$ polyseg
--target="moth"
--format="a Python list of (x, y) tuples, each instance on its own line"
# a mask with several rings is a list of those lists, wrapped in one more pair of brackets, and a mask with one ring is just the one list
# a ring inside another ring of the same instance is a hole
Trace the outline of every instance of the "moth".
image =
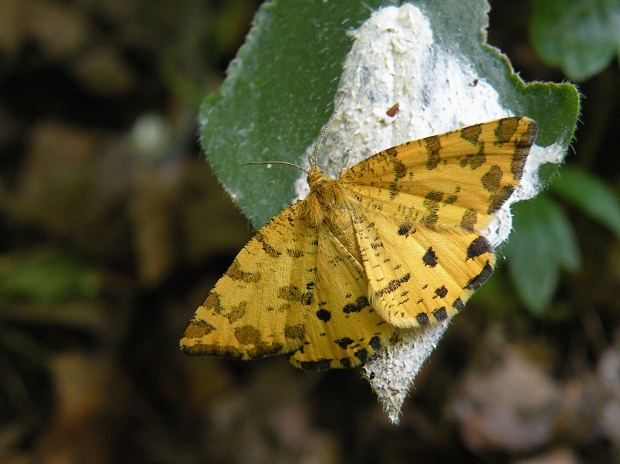
[(520, 182), (527, 157), (537, 134), (536, 122), (526, 117), (508, 117), (413, 141), (380, 152), (356, 164), (334, 180), (318, 169), (317, 156), (306, 171), (310, 192), (305, 200), (294, 203), (270, 220), (240, 252), (191, 319), (180, 342), (182, 351), (191, 355), (211, 355), (246, 360), (287, 353), (292, 365), (309, 371), (353, 367), (364, 363), (384, 345), (396, 328), (412, 328), (440, 322), (461, 311), (469, 297), (492, 275), (495, 262), (494, 249), (480, 231), (486, 227)]

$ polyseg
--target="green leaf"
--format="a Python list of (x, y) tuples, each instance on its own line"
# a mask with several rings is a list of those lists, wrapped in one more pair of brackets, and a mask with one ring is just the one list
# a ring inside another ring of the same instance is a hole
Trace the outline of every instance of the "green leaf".
[(26, 256), (7, 268), (0, 276), (0, 296), (7, 298), (25, 298), (41, 304), (49, 304), (73, 297), (93, 297), (99, 292), (101, 284), (100, 279), (96, 272), (80, 264), (71, 258), (60, 254), (44, 252), (36, 252), (30, 256)]
[(532, 5), (531, 37), (533, 45), (541, 58), (552, 66), (560, 67), (569, 78), (578, 81), (584, 80), (601, 71), (620, 50), (620, 2), (616, 0), (533, 0)]
[(593, 175), (576, 167), (566, 166), (560, 171), (560, 176), (552, 181), (549, 189), (569, 201), (613, 232), (620, 238), (620, 200), (615, 190)]
[(580, 255), (575, 235), (569, 220), (561, 207), (544, 194), (531, 201), (517, 203), (512, 206), (513, 216), (513, 231), (503, 250), (507, 259), (509, 274), (519, 296), (532, 313), (542, 316), (548, 307), (555, 292), (559, 279), (560, 269), (576, 271), (580, 264)]
[[(314, 143), (333, 110), (333, 103), (343, 70), (343, 62), (353, 43), (352, 30), (356, 30), (379, 8), (391, 5), (402, 5), (404, 1), (372, 0), (340, 0), (336, 2), (317, 0), (274, 1), (264, 4), (257, 13), (254, 26), (236, 59), (229, 67), (227, 78), (218, 93), (206, 98), (201, 109), (201, 143), (218, 177), (257, 229), (295, 199), (294, 182), (299, 176), (299, 171), (281, 166), (240, 166), (246, 161), (284, 161), (296, 164), (303, 163), (306, 150)], [(513, 72), (506, 58), (495, 49), (485, 45), (488, 3), (481, 0), (421, 0), (415, 3), (432, 24), (434, 42), (460, 55), (474, 67), (474, 71), (500, 95), (501, 104), (515, 114), (524, 114), (536, 120), (539, 127), (538, 144), (544, 146), (556, 143), (565, 148), (571, 139), (579, 109), (579, 98), (576, 89), (570, 84), (525, 84)]]

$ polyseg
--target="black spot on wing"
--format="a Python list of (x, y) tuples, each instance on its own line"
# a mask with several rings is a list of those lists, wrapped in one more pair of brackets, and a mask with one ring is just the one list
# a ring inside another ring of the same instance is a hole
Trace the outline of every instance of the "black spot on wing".
[(354, 355), (361, 363), (365, 363), (368, 359), (368, 353), (366, 349), (361, 349), (355, 352), (354, 351)]
[(299, 302), (303, 305), (310, 306), (312, 302), (313, 292), (303, 292), (297, 287), (293, 285), (287, 285), (279, 288), (277, 296), (281, 299), (294, 302)]
[(359, 312), (365, 307), (369, 306), (368, 299), (364, 296), (359, 296), (354, 303), (349, 303), (344, 306), (343, 311), (346, 315), (354, 312)]
[(197, 344), (191, 347), (182, 347), (183, 353), (191, 356), (206, 355), (213, 355), (229, 359), (240, 359), (244, 357), (243, 353), (236, 348), (229, 346), (224, 346), (217, 344)]
[(477, 144), (480, 135), (482, 131), (480, 123), (461, 129), (460, 134), (461, 138), (466, 140), (473, 144)]
[(515, 181), (516, 180), (520, 180), (523, 173), (523, 169), (525, 166), (525, 161), (530, 152), (530, 147), (533, 145), (536, 138), (536, 133), (538, 130), (534, 121), (530, 121), (525, 131), (517, 141), (515, 145), (515, 150), (512, 156), (512, 160), (510, 164), (510, 171)]
[(350, 345), (354, 343), (354, 340), (348, 337), (344, 337), (333, 341), (342, 349), (347, 349)]
[(447, 311), (445, 307), (441, 307), (433, 311), (433, 315), (438, 322), (440, 322), (446, 320), (448, 316)]
[(444, 204), (448, 205), (451, 204), (455, 203), (458, 199), (458, 196), (456, 195), (450, 195), (444, 200)]
[(427, 158), (426, 167), (428, 170), (432, 170), (436, 168), (439, 164), (440, 160), (440, 153), (441, 145), (438, 136), (432, 136), (425, 139), (424, 140), (426, 144), (427, 152)]
[(231, 306), (229, 310), (225, 313), (223, 312), (219, 314), (227, 318), (230, 324), (232, 324), (238, 320), (243, 318), (246, 314), (248, 302), (243, 300), (237, 305)]
[(422, 326), (428, 325), (430, 321), (429, 322), (429, 318), (427, 314), (421, 312), (416, 315), (416, 319), (419, 325)]
[(277, 355), (282, 353), (283, 346), (280, 344), (261, 342), (256, 346), (246, 351), (247, 355), (249, 359), (260, 359), (266, 357)]
[(304, 338), (305, 334), (305, 327), (302, 323), (298, 325), (292, 326), (286, 326), (285, 329), (284, 334), (286, 338), (293, 339), (301, 340)]
[(517, 130), (520, 118), (521, 117), (508, 117), (500, 120), (495, 130), (495, 136), (499, 144), (508, 143)]
[(405, 177), (407, 173), (407, 170), (405, 165), (399, 160), (395, 159), (393, 163), (395, 178), (395, 182)]
[(514, 187), (511, 185), (505, 185), (500, 188), (494, 193), (489, 197), (489, 205), (487, 210), (487, 214), (491, 215), (498, 211), (501, 207), (510, 197), (514, 191)]
[(492, 193), (496, 192), (500, 187), (503, 175), (503, 173), (500, 167), (496, 165), (492, 165), (489, 169), (481, 178), (481, 182), (484, 189)]
[(486, 161), (486, 157), (484, 149), (484, 142), (480, 142), (477, 154), (469, 154), (461, 158), (459, 164), (463, 169), (469, 165), (471, 170), (475, 170), (481, 167)]
[(409, 231), (413, 228), (413, 224), (414, 223), (409, 220), (405, 220), (399, 227), (397, 231), (398, 235), (404, 236), (408, 235)]
[(308, 361), (304, 361), (300, 362), (301, 369), (308, 371), (325, 371), (331, 368), (331, 359), (318, 359), (320, 360)]
[(250, 272), (242, 270), (240, 264), (236, 258), (226, 272), (225, 275), (236, 281), (242, 281), (246, 283), (258, 283), (261, 279), (261, 272)]
[(391, 280), (388, 285), (383, 288), (376, 293), (377, 297), (380, 297), (386, 294), (389, 294), (398, 289), (403, 283), (407, 282), (410, 278), (410, 274), (408, 273), (401, 277), (403, 278)]
[(461, 219), (460, 226), (463, 229), (467, 231), (473, 232), (475, 225), (477, 221), (477, 212), (474, 208), (470, 208), (465, 211)]
[(530, 121), (526, 130), (516, 142), (511, 165), (511, 172), (515, 181), (517, 181), (521, 179), (527, 156), (528, 156), (530, 149), (534, 142), (537, 134), (537, 126), (534, 121)]
[(262, 336), (260, 331), (255, 327), (251, 325), (245, 325), (247, 326), (237, 327), (235, 330), (234, 335), (238, 342), (244, 345), (257, 345), (260, 343)]
[(306, 253), (302, 250), (292, 249), (287, 249), (287, 253), (290, 257), (297, 258), (303, 257), (305, 254)]
[(434, 250), (430, 246), (427, 251), (425, 253), (422, 258), (424, 264), (430, 267), (434, 267), (438, 264), (438, 260), (437, 255)]
[(469, 281), (465, 287), (466, 290), (470, 290), (474, 291), (479, 289), (490, 277), (493, 271), (493, 267), (488, 260), (486, 264), (480, 273)]
[(448, 289), (444, 286), (442, 286), (438, 288), (434, 292), (436, 296), (440, 298), (444, 298), (448, 293)]
[(188, 325), (185, 331), (184, 337), (189, 339), (200, 338), (213, 332), (216, 328), (216, 327), (203, 320), (199, 320), (194, 316)]
[(523, 172), (527, 157), (530, 151), (530, 146), (523, 148), (516, 147), (513, 154), (513, 158), (511, 164), (511, 172), (515, 181), (521, 180)]
[(329, 322), (329, 321), (331, 318), (331, 312), (325, 309), (321, 309), (316, 312), (316, 317), (324, 322)]
[(278, 298), (283, 299), (287, 301), (300, 301), (302, 294), (299, 288), (293, 285), (287, 285), (279, 288), (278, 291)]
[(280, 257), (281, 253), (269, 244), (266, 241), (265, 236), (261, 233), (260, 232), (255, 235), (255, 239), (260, 243), (261, 243), (263, 251), (268, 255), (271, 257), (275, 258)]
[(369, 344), (375, 351), (379, 351), (382, 347), (382, 344), (380, 338), (381, 337), (375, 336), (374, 337), (370, 339)]
[(465, 307), (465, 305), (461, 298), (457, 298), (453, 303), (452, 306), (457, 312), (461, 312)]
[(394, 181), (390, 183), (389, 189), (390, 193), (390, 198), (393, 199), (398, 193), (399, 188), (398, 181), (406, 176), (406, 168), (404, 164), (399, 160), (394, 157), (393, 161)]
[(338, 361), (340, 361), (341, 367), (346, 369), (352, 367), (351, 360), (348, 358), (342, 358)]
[(427, 193), (423, 202), (423, 205), (427, 210), (421, 220), (424, 225), (428, 227), (434, 227), (438, 221), (438, 212), (440, 204), (443, 198), (443, 193), (436, 191), (431, 191)]
[(479, 236), (471, 242), (467, 250), (467, 259), (473, 259), (483, 254), (488, 253), (492, 253), (493, 251), (491, 245), (487, 239), (483, 236)]

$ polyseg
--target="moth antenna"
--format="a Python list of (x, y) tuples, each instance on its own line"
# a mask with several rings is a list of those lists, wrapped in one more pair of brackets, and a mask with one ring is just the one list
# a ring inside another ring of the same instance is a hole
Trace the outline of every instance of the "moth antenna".
[(283, 165), (293, 167), (298, 169), (302, 171), (308, 175), (309, 171), (295, 164), (286, 162), (278, 161), (266, 161), (262, 162), (247, 162), (242, 164), (242, 166), (249, 165)]
[(319, 149), (325, 137), (327, 131), (337, 115), (340, 108), (344, 101), (345, 97), (343, 96), (336, 108), (330, 119), (322, 132), (318, 142), (315, 150), (314, 165), (318, 167), (318, 155)]
[[(311, 157), (308, 157), (309, 166), (312, 168), (318, 165), (318, 155), (319, 149), (325, 137), (327, 131), (337, 115), (340, 108), (344, 101), (344, 96), (337, 106), (333, 114), (327, 124), (320, 137), (315, 150), (314, 163), (312, 161)], [(299, 166), (292, 163), (285, 162), (279, 161), (266, 161), (262, 162), (247, 162), (242, 164), (242, 166), (249, 165), (263, 165), (267, 164), (282, 165), (293, 167), (298, 169), (309, 175), (309, 171)]]

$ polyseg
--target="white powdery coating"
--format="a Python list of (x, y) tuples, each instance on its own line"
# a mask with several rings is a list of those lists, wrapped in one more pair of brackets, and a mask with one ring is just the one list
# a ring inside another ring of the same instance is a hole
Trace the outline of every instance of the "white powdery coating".
[[(430, 23), (416, 7), (406, 3), (400, 7), (386, 7), (376, 12), (358, 29), (350, 33), (356, 39), (344, 64), (336, 106), (342, 103), (326, 134), (319, 156), (320, 167), (332, 177), (337, 178), (340, 171), (380, 151), (405, 142), (512, 115), (510, 111), (500, 106), (498, 93), (481, 77), (475, 74), (474, 67), (462, 56), (452, 54), (435, 43)], [(394, 342), (364, 366), (364, 373), (392, 422), (397, 423), (402, 405), (418, 372), (443, 335), (448, 325), (447, 321), (419, 329), (398, 330)], [(523, 180), (510, 202), (533, 197), (540, 188), (536, 174), (542, 160), (553, 162), (561, 161), (563, 150), (561, 146), (533, 149), (527, 161)], [(495, 247), (505, 240), (511, 228), (511, 218), (508, 203), (498, 213), (492, 224), (483, 233)], [(299, 198), (303, 198), (309, 193), (305, 175), (295, 182)], [(385, 114), (396, 102), (400, 109), (393, 119)], [(314, 155), (315, 144), (308, 148), (304, 158)]]

